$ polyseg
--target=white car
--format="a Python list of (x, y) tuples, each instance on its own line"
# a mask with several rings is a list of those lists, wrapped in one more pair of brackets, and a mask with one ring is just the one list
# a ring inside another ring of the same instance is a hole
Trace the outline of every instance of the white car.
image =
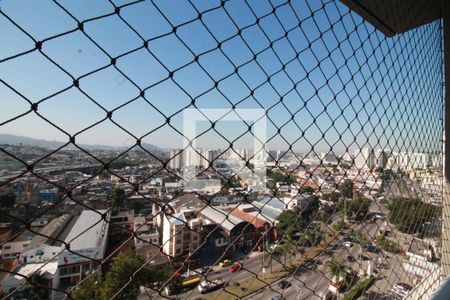
[(344, 246), (348, 248), (350, 248), (354, 245), (352, 244), (354, 243), (348, 241), (344, 242)]

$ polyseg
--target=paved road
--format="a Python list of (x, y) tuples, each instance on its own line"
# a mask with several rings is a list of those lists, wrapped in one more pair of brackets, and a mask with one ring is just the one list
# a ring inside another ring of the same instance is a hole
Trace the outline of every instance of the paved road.
[[(284, 279), (291, 283), (291, 286), (283, 290), (275, 284), (259, 293), (247, 298), (252, 300), (263, 299), (270, 299), (277, 295), (281, 295), (286, 299), (293, 299), (297, 300), (310, 299), (320, 299), (327, 291), (331, 279), (326, 266), (328, 261), (334, 256), (338, 257), (342, 261), (347, 261), (347, 256), (353, 256), (356, 260), (352, 263), (345, 263), (361, 275), (367, 271), (369, 260), (374, 268), (376, 261), (382, 261), (388, 268), (381, 269), (376, 282), (372, 287), (371, 290), (382, 294), (388, 291), (394, 283), (401, 282), (412, 283), (412, 276), (403, 269), (402, 260), (399, 256), (393, 255), (386, 256), (383, 252), (375, 253), (368, 253), (362, 248), (360, 244), (355, 244), (349, 248), (342, 247), (343, 241), (338, 240), (330, 246), (330, 251), (323, 254), (317, 259), (322, 263), (313, 267), (312, 270), (301, 270), (294, 276), (289, 276)], [(363, 229), (373, 240), (380, 225), (376, 223), (365, 224), (358, 224), (355, 228), (355, 230)], [(364, 260), (357, 258), (360, 252), (365, 258)]]
[[(402, 264), (402, 260), (399, 256), (391, 255), (387, 257), (381, 252), (377, 253), (368, 253), (357, 243), (349, 248), (344, 247), (342, 237), (340, 237), (331, 244), (329, 248), (316, 259), (317, 264), (312, 264), (306, 265), (299, 269), (294, 276), (290, 276), (283, 278), (291, 282), (291, 286), (282, 291), (278, 286), (276, 281), (271, 287), (264, 288), (258, 293), (247, 297), (247, 299), (270, 299), (276, 295), (281, 295), (286, 299), (321, 299), (321, 297), (328, 289), (330, 282), (330, 275), (327, 269), (327, 263), (334, 256), (338, 257), (341, 261), (347, 261), (347, 256), (354, 256), (355, 262), (346, 262), (353, 270), (361, 274), (367, 271), (369, 259), (374, 267), (377, 261), (381, 261), (391, 268), (380, 269), (381, 275), (371, 290), (378, 292), (382, 294), (389, 290), (392, 284), (396, 282), (402, 282), (411, 283), (411, 278), (403, 269)], [(208, 280), (220, 278), (231, 284), (235, 282), (240, 282), (249, 278), (254, 278), (256, 274), (261, 274), (262, 270), (262, 253), (256, 253), (251, 257), (244, 260), (244, 270), (234, 273), (230, 273), (228, 267), (221, 269), (218, 266), (214, 267), (214, 271), (208, 274)], [(367, 223), (357, 224), (352, 227), (357, 231), (360, 230), (374, 240), (377, 232), (382, 222), (378, 221), (377, 223)], [(196, 299), (201, 297), (200, 293), (195, 289), (181, 295), (176, 299)], [(403, 238), (401, 233), (394, 231), (392, 238), (397, 236), (396, 240), (400, 242)], [(279, 262), (273, 262), (273, 268), (276, 269), (280, 267)], [(147, 295), (141, 295), (138, 299), (149, 299)], [(362, 254), (366, 259), (359, 259), (358, 254)], [(154, 299), (161, 298), (154, 295)], [(374, 210), (379, 208), (374, 207)]]
[[(229, 267), (221, 268), (215, 265), (213, 271), (206, 274), (208, 280), (212, 280), (220, 278), (230, 284), (234, 282), (239, 282), (255, 276), (254, 274), (258, 274), (262, 272), (262, 253), (255, 253), (252, 257), (246, 258), (243, 263), (243, 270), (232, 274), (229, 270)], [(201, 296), (201, 295), (196, 288), (179, 296), (177, 299), (195, 299)], [(149, 299), (146, 294), (141, 294), (137, 299)], [(279, 264), (275, 261), (272, 267), (276, 268)], [(152, 295), (157, 299), (157, 294), (148, 292)], [(192, 271), (190, 275), (195, 275)]]

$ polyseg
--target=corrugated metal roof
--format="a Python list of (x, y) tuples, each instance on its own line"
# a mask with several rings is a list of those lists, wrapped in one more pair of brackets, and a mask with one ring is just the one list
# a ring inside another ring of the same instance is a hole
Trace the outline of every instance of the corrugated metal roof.
[(58, 237), (63, 229), (69, 222), (73, 217), (65, 213), (65, 215), (61, 216), (50, 221), (39, 233), (43, 235), (38, 235), (34, 236), (29, 245), (22, 250), (27, 251), (44, 244), (52, 245)]
[(233, 228), (239, 224), (245, 221), (238, 217), (232, 215), (228, 215), (227, 212), (224, 211), (220, 209), (207, 206), (199, 212), (199, 213), (205, 217), (218, 225), (229, 233), (230, 233)]
[(73, 250), (83, 249), (96, 247), (100, 245), (102, 240), (106, 238), (106, 234), (105, 229), (106, 221), (102, 219), (101, 213), (102, 214), (106, 213), (106, 210), (90, 211), (92, 210), (84, 210), (79, 217), (66, 238), (65, 242), (70, 244), (70, 249)]

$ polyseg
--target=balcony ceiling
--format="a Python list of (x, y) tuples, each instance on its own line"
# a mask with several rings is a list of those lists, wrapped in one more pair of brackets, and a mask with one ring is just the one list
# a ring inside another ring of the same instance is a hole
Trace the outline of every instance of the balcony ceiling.
[(402, 33), (441, 18), (441, 1), (437, 0), (340, 0), (347, 6), (362, 17), (387, 36), (394, 36), (395, 34)]

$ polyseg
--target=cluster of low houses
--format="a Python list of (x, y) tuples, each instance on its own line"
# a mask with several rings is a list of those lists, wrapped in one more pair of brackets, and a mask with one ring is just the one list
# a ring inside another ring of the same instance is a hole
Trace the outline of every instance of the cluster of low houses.
[(12, 273), (2, 277), (2, 291), (9, 292), (24, 285), (27, 277), (35, 272), (39, 272), (49, 280), (49, 284), (52, 288), (52, 299), (58, 299), (64, 295), (55, 290), (68, 290), (77, 284), (90, 272), (97, 269), (100, 262), (106, 258), (109, 240), (117, 228), (133, 235), (131, 245), (137, 254), (150, 261), (150, 264), (176, 263), (191, 255), (196, 260), (196, 254), (205, 249), (215, 252), (249, 251), (257, 248), (263, 234), (268, 241), (274, 241), (278, 238), (274, 225), (279, 214), (287, 208), (315, 198), (309, 195), (285, 202), (278, 198), (263, 198), (246, 204), (242, 203), (223, 205), (207, 205), (204, 199), (193, 194), (185, 194), (165, 202), (161, 200), (153, 203), (151, 211), (148, 215), (135, 215), (132, 210), (84, 210), (79, 214), (63, 214), (62, 216), (35, 223), (40, 227), (31, 227), (31, 230), (23, 229), (21, 233), (2, 246), (2, 257), (4, 261), (14, 261), (15, 265)]

